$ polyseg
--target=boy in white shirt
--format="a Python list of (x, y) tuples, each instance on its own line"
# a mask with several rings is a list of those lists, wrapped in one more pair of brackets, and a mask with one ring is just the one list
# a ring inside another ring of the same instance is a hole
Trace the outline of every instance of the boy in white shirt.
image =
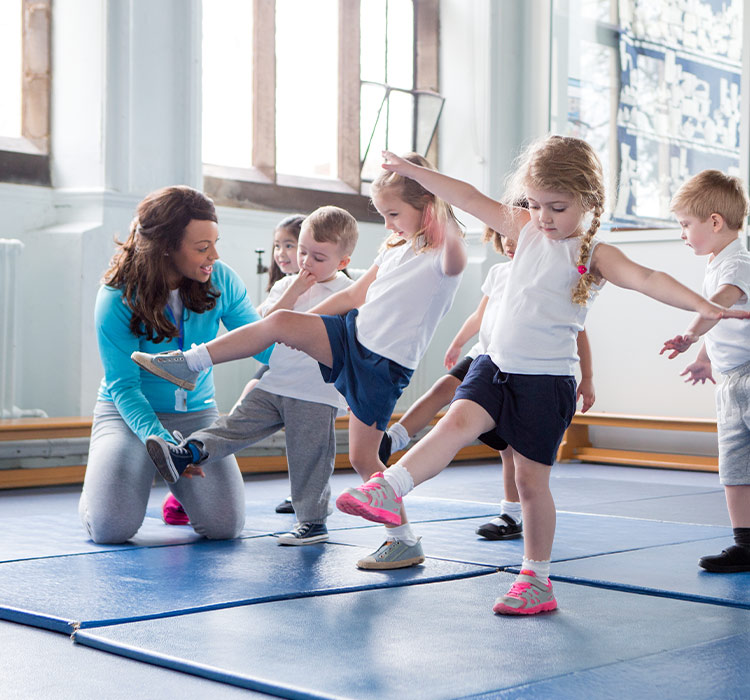
[[(726, 376), (716, 392), (720, 480), (724, 487), (735, 543), (720, 554), (701, 557), (699, 565), (707, 571), (719, 573), (750, 571), (750, 426), (750, 323), (740, 319), (726, 319), (721, 322), (695, 319), (684, 335), (665, 341), (662, 353), (671, 349), (670, 359), (685, 351), (705, 332), (705, 341), (695, 361), (680, 374), (694, 384), (708, 380), (716, 384), (712, 374), (712, 366)], [(750, 310), (750, 255), (739, 237), (747, 215), (748, 202), (742, 181), (715, 170), (705, 170), (687, 181), (674, 196), (671, 207), (682, 229), (682, 238), (696, 255), (709, 256), (703, 287), (703, 296), (722, 306)]]
[[(292, 530), (279, 536), (279, 545), (303, 545), (326, 541), (329, 535), (325, 524), (329, 510), (330, 492), (329, 480), (333, 470), (336, 451), (334, 426), (337, 414), (346, 412), (346, 402), (333, 385), (324, 382), (316, 361), (306, 354), (285, 345), (276, 344), (269, 360), (269, 369), (229, 415), (221, 417), (208, 428), (191, 433), (178, 448), (159, 437), (149, 437), (147, 448), (157, 468), (167, 480), (176, 481), (180, 472), (171, 473), (175, 464), (181, 461), (201, 466), (189, 467), (185, 471), (201, 474), (203, 465), (210, 468), (210, 462), (238, 451), (283, 428), (286, 433), (286, 448), (293, 506), (299, 520)], [(358, 236), (356, 220), (347, 212), (337, 207), (328, 206), (317, 209), (302, 224), (297, 251), (300, 273), (282, 278), (273, 287), (266, 302), (271, 312), (281, 309), (307, 311), (331, 295), (349, 286), (352, 282), (342, 271), (348, 264)]]

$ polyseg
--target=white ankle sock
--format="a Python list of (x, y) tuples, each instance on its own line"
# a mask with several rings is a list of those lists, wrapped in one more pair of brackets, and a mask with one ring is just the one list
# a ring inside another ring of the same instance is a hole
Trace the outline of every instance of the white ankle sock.
[(508, 515), (514, 519), (518, 523), (522, 523), (522, 508), (520, 502), (514, 502), (503, 499), (501, 502), (501, 506), (500, 513)]
[(542, 561), (538, 561), (527, 559), (524, 555), (522, 566), (522, 570), (528, 570), (533, 571), (535, 576), (545, 581), (549, 576), (550, 570), (550, 560)]
[(191, 371), (198, 372), (208, 369), (213, 366), (212, 360), (205, 344), (201, 343), (200, 345), (193, 344), (189, 350), (183, 352), (187, 366)]
[(414, 487), (413, 479), (408, 470), (399, 463), (398, 463), (384, 470), (383, 476), (386, 481), (394, 490), (397, 496), (402, 497), (409, 493)]
[(406, 430), (403, 425), (399, 423), (395, 423), (388, 429), (388, 433), (392, 441), (392, 452), (399, 451), (408, 445), (410, 441), (410, 438)]
[(393, 528), (386, 528), (387, 538), (390, 539), (396, 539), (402, 542), (408, 546), (412, 546), (417, 543), (418, 539), (414, 534), (408, 522)]

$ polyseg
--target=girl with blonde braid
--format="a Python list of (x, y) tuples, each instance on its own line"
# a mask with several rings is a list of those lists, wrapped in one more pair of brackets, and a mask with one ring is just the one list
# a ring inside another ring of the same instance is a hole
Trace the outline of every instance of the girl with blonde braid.
[[(640, 292), (666, 304), (698, 312), (702, 318), (748, 317), (748, 313), (726, 309), (710, 302), (666, 274), (642, 266), (628, 259), (619, 249), (595, 239), (604, 210), (604, 187), (600, 161), (588, 143), (572, 137), (550, 136), (528, 147), (521, 156), (503, 204), (487, 197), (466, 183), (417, 166), (385, 151), (385, 169), (413, 179), (441, 199), (479, 218), (488, 226), (517, 242), (516, 254), (485, 354), (475, 358), (449, 409), (438, 425), (397, 463), (359, 487), (345, 490), (336, 501), (339, 509), (379, 523), (400, 513), (403, 497), (417, 485), (441, 472), (461, 448), (491, 430), (512, 449), (524, 523), (524, 556), (522, 570), (508, 592), (497, 599), (492, 610), (500, 614), (531, 614), (555, 609), (557, 605), (548, 576), (555, 529), (555, 507), (549, 485), (550, 471), (559, 445), (576, 409), (576, 336), (583, 328), (588, 307), (605, 281)], [(521, 196), (528, 200), (529, 210), (512, 206)]]

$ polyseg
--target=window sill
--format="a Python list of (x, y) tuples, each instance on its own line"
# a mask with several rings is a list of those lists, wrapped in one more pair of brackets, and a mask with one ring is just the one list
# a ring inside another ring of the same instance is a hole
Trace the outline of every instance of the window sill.
[(37, 145), (27, 139), (17, 138), (0, 137), (0, 181), (16, 184), (25, 184), (51, 186), (50, 165), (50, 159), (48, 154), (43, 152)]
[(379, 223), (383, 220), (372, 206), (369, 197), (357, 191), (340, 180), (317, 179), (286, 175), (278, 175), (275, 182), (258, 169), (243, 169), (209, 165), (204, 165), (204, 192), (213, 199), (217, 205), (306, 214), (321, 206), (334, 205), (347, 210), (359, 221)]

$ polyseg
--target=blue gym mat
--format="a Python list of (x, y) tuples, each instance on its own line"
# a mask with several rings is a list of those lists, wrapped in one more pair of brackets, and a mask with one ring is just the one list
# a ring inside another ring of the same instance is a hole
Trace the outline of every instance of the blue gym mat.
[(690, 542), (602, 556), (593, 559), (563, 562), (553, 565), (551, 574), (554, 579), (632, 591), (644, 592), (671, 597), (704, 602), (750, 608), (750, 572), (727, 574), (718, 574), (706, 572), (698, 566), (699, 557), (709, 554), (718, 554), (733, 543), (732, 537), (728, 536), (706, 541)]
[(730, 527), (730, 522), (723, 490), (702, 493), (674, 495), (664, 497), (644, 498), (637, 500), (620, 501), (575, 507), (577, 511), (581, 512), (677, 522)]
[[(411, 586), (266, 603), (76, 632), (76, 642), (190, 673), (290, 698), (398, 698), (439, 700), (489, 695), (566, 675), (617, 664), (643, 662), (668, 653), (716, 642), (717, 667), (739, 659), (734, 647), (720, 642), (748, 634), (750, 611), (560, 583), (555, 585), (560, 610), (527, 618), (496, 616), (490, 611), (494, 600), (514, 579), (507, 573), (422, 586)], [(611, 691), (623, 697), (615, 685)]]
[(557, 677), (550, 680), (534, 683), (492, 695), (492, 700), (549, 700), (553, 698), (569, 698), (579, 700), (585, 698), (620, 700), (624, 698), (651, 698), (689, 700), (706, 700), (710, 698), (725, 700), (746, 700), (750, 686), (750, 666), (747, 662), (747, 651), (750, 646), (750, 633), (739, 634), (677, 650), (665, 652)]
[(257, 700), (268, 696), (193, 676), (176, 674), (166, 669), (118, 656), (102, 653), (80, 645), (73, 644), (67, 636), (10, 622), (0, 621), (0, 648), (3, 652), (0, 667), (0, 696), (6, 700), (27, 699), (81, 700), (95, 698), (110, 700), (129, 700), (154, 697), (207, 698), (214, 700)]
[(271, 536), (220, 542), (203, 541), (189, 545), (136, 549), (5, 563), (0, 569), (0, 618), (64, 632), (75, 626), (87, 627), (262, 601), (362, 589), (405, 585), (493, 573), (493, 568), (431, 559), (423, 565), (389, 572), (362, 571), (355, 568), (355, 561), (366, 553), (360, 548), (330, 545), (310, 545), (302, 547), (281, 547)]
[[(731, 528), (677, 524), (654, 521), (564, 512), (558, 512), (555, 540), (551, 557), (556, 561), (594, 556), (614, 552), (689, 541), (731, 536)], [(427, 556), (456, 561), (500, 567), (521, 564), (523, 553), (523, 539), (488, 541), (476, 535), (475, 530), (486, 518), (415, 523), (413, 527), (415, 534), (422, 537), (422, 545)], [(374, 531), (354, 529), (332, 532), (330, 541), (367, 547), (377, 546), (384, 537), (385, 528), (381, 527)], [(363, 519), (348, 516), (355, 520)]]

